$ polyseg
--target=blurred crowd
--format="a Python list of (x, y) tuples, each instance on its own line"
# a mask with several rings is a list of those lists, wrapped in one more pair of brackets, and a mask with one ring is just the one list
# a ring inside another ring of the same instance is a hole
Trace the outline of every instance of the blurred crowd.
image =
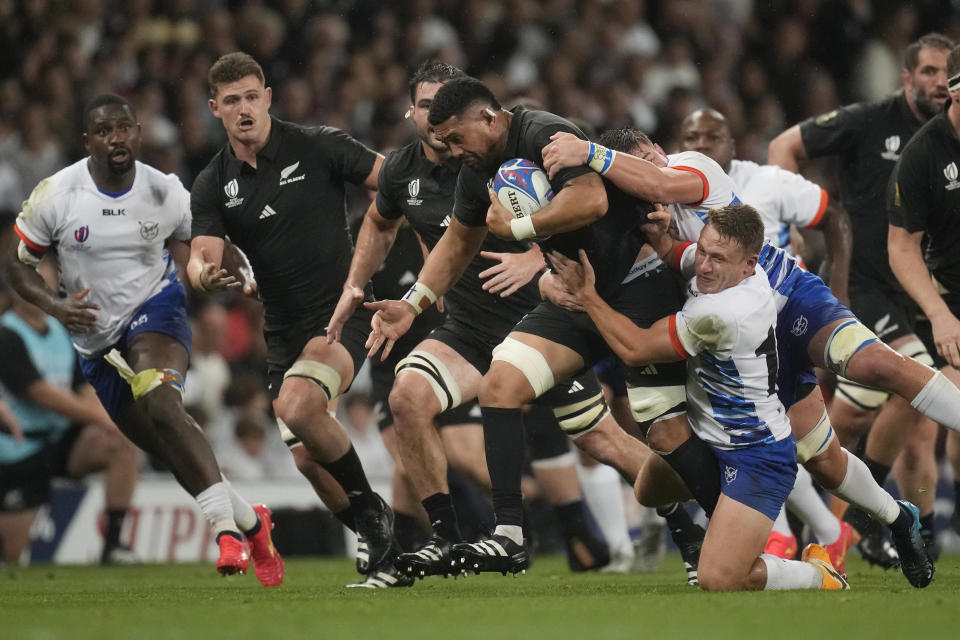
[[(458, 66), (487, 83), (505, 104), (526, 97), (561, 115), (582, 119), (598, 129), (632, 124), (650, 132), (669, 151), (674, 149), (680, 120), (698, 106), (716, 107), (729, 118), (739, 157), (764, 162), (768, 141), (790, 124), (848, 101), (881, 98), (898, 88), (903, 48), (920, 34), (934, 30), (958, 36), (956, 3), (946, 0), (917, 0), (910, 3), (882, 0), (244, 0), (0, 0), (0, 209), (14, 211), (38, 181), (83, 156), (79, 120), (84, 102), (99, 92), (116, 92), (132, 100), (145, 131), (141, 160), (179, 176), (187, 188), (223, 141), (223, 130), (207, 109), (207, 70), (218, 56), (238, 49), (252, 53), (263, 66), (273, 93), (273, 114), (290, 121), (339, 126), (383, 154), (409, 141), (413, 130), (403, 119), (408, 106), (407, 75), (430, 56)], [(237, 295), (193, 303), (194, 355), (186, 402), (217, 445), (225, 469), (237, 478), (297, 473), (268, 418), (258, 303)], [(369, 427), (357, 400), (349, 422), (362, 431)], [(367, 196), (358, 193), (351, 214), (361, 215)]]

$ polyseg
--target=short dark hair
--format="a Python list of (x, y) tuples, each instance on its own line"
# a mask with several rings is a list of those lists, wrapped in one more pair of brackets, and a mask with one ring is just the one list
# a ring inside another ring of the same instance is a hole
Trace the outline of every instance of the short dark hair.
[(100, 94), (91, 99), (85, 106), (83, 114), (83, 121), (84, 131), (88, 130), (91, 123), (93, 111), (102, 107), (109, 106), (128, 107), (136, 120), (136, 113), (131, 103), (125, 98), (119, 95), (112, 93), (106, 93)]
[(471, 106), (477, 103), (482, 103), (498, 111), (502, 107), (490, 89), (478, 79), (469, 76), (465, 76), (448, 81), (438, 90), (431, 105), (428, 120), (430, 124), (436, 126), (452, 117), (461, 115)]
[(751, 205), (741, 204), (730, 204), (725, 206), (709, 209), (706, 224), (712, 225), (721, 237), (734, 240), (742, 247), (745, 257), (758, 254), (763, 245), (765, 236), (763, 222), (758, 212)]
[(443, 84), (456, 78), (467, 77), (465, 72), (455, 66), (432, 59), (428, 59), (422, 63), (412, 76), (409, 82), (409, 89), (411, 104), (416, 100), (415, 95), (418, 86), (423, 83), (439, 83)]
[(952, 49), (948, 57), (947, 62), (946, 71), (948, 79), (952, 78), (960, 73), (960, 44)]
[(208, 81), (210, 94), (214, 99), (217, 93), (217, 89), (220, 84), (236, 82), (248, 76), (253, 75), (263, 84), (265, 84), (265, 78), (261, 65), (251, 56), (243, 52), (234, 52), (221, 56), (211, 67), (208, 74)]
[(598, 139), (598, 143), (603, 146), (615, 151), (625, 153), (631, 153), (637, 146), (652, 146), (653, 142), (648, 135), (638, 128), (634, 127), (623, 127), (619, 128), (606, 130)]
[(945, 35), (936, 32), (932, 32), (922, 36), (906, 48), (904, 56), (904, 69), (911, 72), (915, 70), (919, 62), (919, 53), (922, 48), (930, 48), (952, 50), (954, 46), (953, 41)]

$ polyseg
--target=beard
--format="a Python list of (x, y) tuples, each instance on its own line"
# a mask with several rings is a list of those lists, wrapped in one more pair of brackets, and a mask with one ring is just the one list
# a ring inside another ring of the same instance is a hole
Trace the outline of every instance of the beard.
[(914, 103), (918, 112), (926, 119), (934, 118), (942, 109), (942, 103), (938, 103), (934, 101), (934, 96), (922, 93), (917, 89), (913, 89), (913, 95)]
[(118, 176), (124, 175), (132, 169), (135, 161), (132, 153), (128, 153), (127, 157), (123, 162), (118, 162), (108, 159), (107, 163), (107, 167), (111, 174)]

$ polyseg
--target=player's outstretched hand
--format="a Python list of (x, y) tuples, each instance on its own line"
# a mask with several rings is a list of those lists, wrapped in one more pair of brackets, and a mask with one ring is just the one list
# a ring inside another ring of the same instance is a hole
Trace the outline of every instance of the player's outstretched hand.
[(207, 258), (205, 250), (201, 248), (200, 255), (202, 267), (198, 277), (201, 290), (208, 292), (213, 292), (227, 289), (240, 287), (242, 284), (237, 278), (229, 274), (227, 270), (219, 267)]
[(332, 315), (326, 330), (326, 335), (328, 344), (339, 341), (341, 337), (341, 332), (344, 325), (347, 320), (353, 313), (357, 307), (364, 299), (364, 292), (362, 288), (353, 286), (345, 283), (342, 294)]
[(500, 238), (511, 240), (515, 239), (511, 226), (511, 222), (514, 218), (510, 211), (503, 206), (492, 189), (488, 188), (489, 195), (491, 204), (487, 211), (486, 222), (489, 231)]
[(365, 302), (364, 307), (376, 311), (370, 323), (372, 330), (365, 345), (368, 349), (368, 357), (373, 357), (382, 348), (381, 361), (385, 360), (389, 355), (396, 341), (408, 331), (416, 317), (413, 307), (407, 302), (400, 300), (386, 300), (375, 302)]
[(960, 369), (960, 320), (950, 312), (940, 315), (931, 315), (929, 318), (935, 343), (939, 354), (954, 368)]
[(549, 257), (553, 270), (565, 288), (575, 297), (582, 302), (584, 297), (593, 290), (595, 282), (595, 274), (585, 252), (582, 248), (579, 252), (580, 263), (576, 262), (555, 251), (549, 252)]
[(501, 297), (507, 297), (514, 293), (533, 279), (545, 266), (539, 247), (534, 247), (523, 253), (502, 253), (486, 251), (479, 252), (482, 257), (497, 263), (478, 274), (483, 282), (482, 289), (494, 294), (499, 293)]
[(567, 132), (557, 132), (550, 137), (551, 142), (542, 149), (543, 167), (551, 180), (561, 169), (584, 165), (588, 162), (589, 142)]
[(572, 311), (582, 311), (583, 307), (577, 298), (572, 295), (553, 272), (548, 271), (538, 280), (538, 285), (541, 296), (556, 305)]
[(12, 437), (15, 442), (20, 443), (23, 439), (23, 433), (21, 427), (17, 418), (4, 402), (0, 401), (0, 433), (5, 433)]
[(58, 299), (51, 313), (69, 332), (77, 334), (90, 332), (96, 325), (99, 318), (90, 310), (101, 310), (101, 305), (85, 300), (91, 290), (89, 287), (74, 295)]

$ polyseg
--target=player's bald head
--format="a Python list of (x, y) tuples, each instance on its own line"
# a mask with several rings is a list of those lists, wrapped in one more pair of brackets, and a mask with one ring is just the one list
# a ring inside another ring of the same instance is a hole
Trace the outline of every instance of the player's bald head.
[(107, 108), (128, 109), (131, 117), (136, 121), (136, 113), (131, 103), (125, 98), (119, 95), (111, 93), (104, 93), (96, 96), (89, 101), (84, 109), (83, 118), (84, 130), (87, 131), (93, 122), (97, 111), (102, 108)]
[(716, 110), (711, 108), (701, 108), (692, 112), (685, 118), (681, 124), (681, 128), (685, 129), (689, 126), (693, 126), (702, 121), (711, 122), (723, 127), (729, 135), (730, 132), (729, 123), (723, 114)]

